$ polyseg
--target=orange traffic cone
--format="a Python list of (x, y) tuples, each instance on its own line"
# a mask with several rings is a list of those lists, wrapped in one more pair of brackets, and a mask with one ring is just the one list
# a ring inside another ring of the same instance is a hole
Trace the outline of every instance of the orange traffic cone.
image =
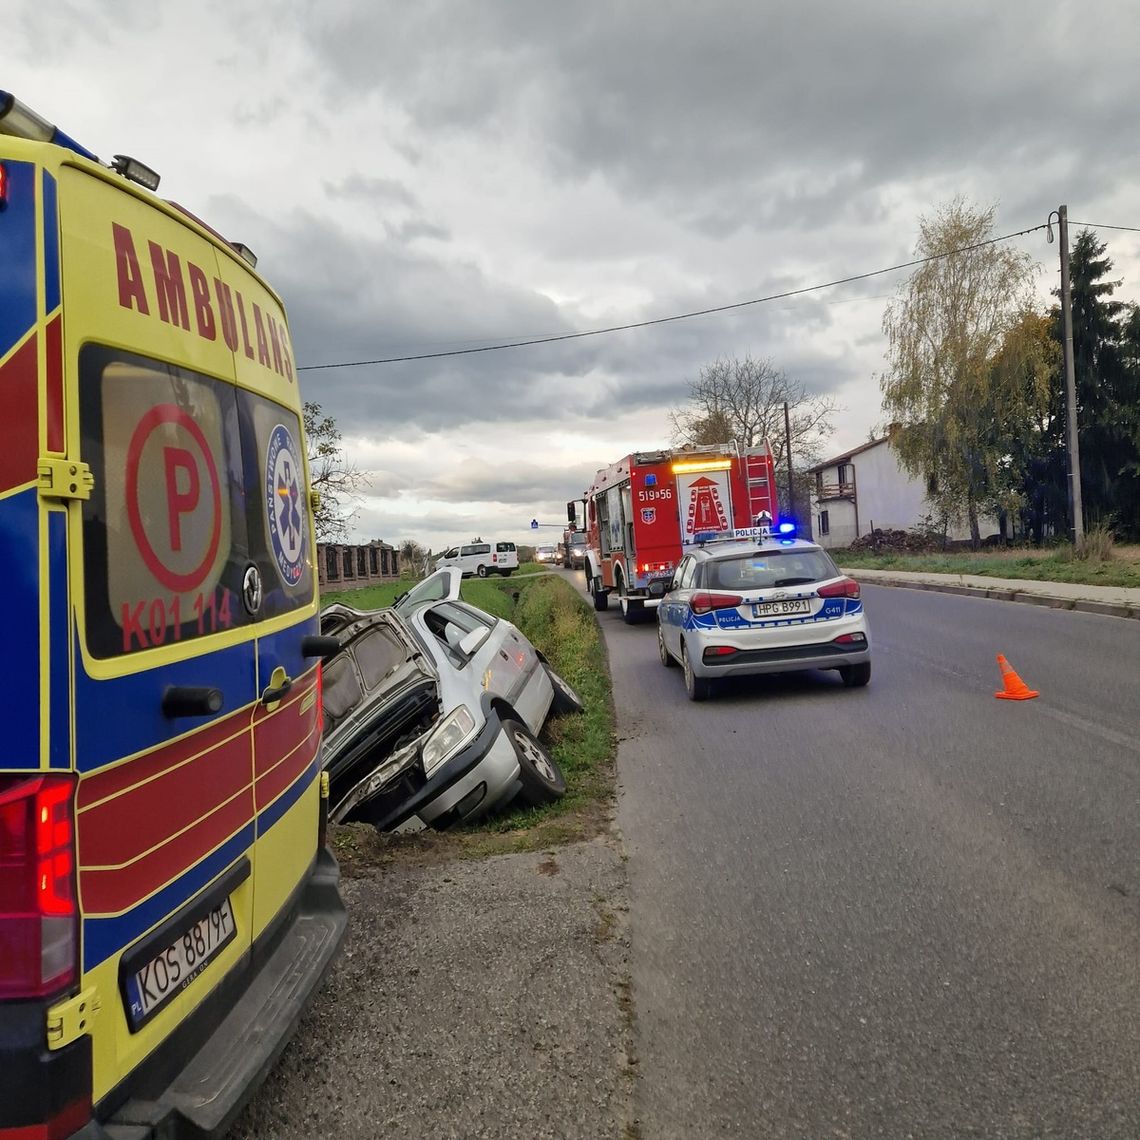
[(994, 694), (997, 699), (1012, 700), (1026, 700), (1038, 697), (1040, 692), (1030, 689), (1013, 669), (1003, 655), (998, 654), (997, 659), (1002, 675), (1004, 690)]

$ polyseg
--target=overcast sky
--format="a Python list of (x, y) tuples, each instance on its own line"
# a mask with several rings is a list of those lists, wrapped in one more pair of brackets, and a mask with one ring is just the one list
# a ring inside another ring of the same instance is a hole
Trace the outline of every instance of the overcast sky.
[[(918, 219), (957, 194), (997, 210), (998, 234), (1038, 225), (1062, 202), (1074, 220), (1140, 227), (1140, 149), (1134, 145), (1140, 94), (1140, 5), (1131, 0), (902, 3), (897, 0), (797, 0), (714, 3), (377, 0), (104, 0), (18, 0), (5, 19), (0, 84), (100, 155), (132, 154), (162, 174), (162, 191), (259, 255), (259, 268), (285, 298), (299, 366), (434, 352), (644, 320), (807, 286), (905, 261), (914, 249)], [(668, 414), (702, 367), (722, 355), (763, 357), (842, 405), (830, 451), (860, 443), (880, 419), (881, 313), (904, 273), (793, 299), (636, 331), (479, 355), (302, 373), (303, 392), (339, 422), (349, 456), (371, 476), (354, 535), (394, 542), (410, 537), (436, 549), (476, 535), (531, 541), (530, 519), (556, 524), (601, 464), (669, 440)], [(1140, 298), (1140, 234), (1103, 231), (1127, 300)], [(1057, 281), (1057, 248), (1037, 233), (1014, 243), (1040, 261), (1042, 298)]]

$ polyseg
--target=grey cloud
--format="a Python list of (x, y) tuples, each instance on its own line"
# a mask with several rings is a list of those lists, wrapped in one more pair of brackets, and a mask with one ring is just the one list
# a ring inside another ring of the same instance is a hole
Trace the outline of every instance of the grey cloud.
[(418, 208), (418, 200), (405, 184), (395, 179), (368, 177), (354, 173), (338, 182), (324, 181), (324, 189), (331, 199), (345, 199), (404, 206), (410, 208)]

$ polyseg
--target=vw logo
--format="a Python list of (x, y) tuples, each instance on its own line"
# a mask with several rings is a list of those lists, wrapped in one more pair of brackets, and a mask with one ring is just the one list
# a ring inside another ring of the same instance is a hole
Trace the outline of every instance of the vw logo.
[(256, 615), (262, 606), (263, 598), (263, 590), (261, 576), (256, 566), (251, 564), (246, 568), (243, 579), (242, 592), (244, 606), (251, 616)]

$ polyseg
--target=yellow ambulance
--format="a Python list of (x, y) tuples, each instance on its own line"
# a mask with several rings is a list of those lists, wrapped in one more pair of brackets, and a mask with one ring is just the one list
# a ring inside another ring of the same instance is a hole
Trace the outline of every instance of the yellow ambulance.
[(254, 271), (252, 256), (156, 193), (158, 176), (128, 157), (106, 164), (7, 93), (0, 91), (0, 536), (7, 636), (0, 701), (5, 736), (0, 755), (0, 1140), (207, 1135), (225, 1128), (278, 1056), (334, 957), (346, 927), (336, 864), (324, 843), (319, 660), (331, 647), (319, 634), (311, 502), (296, 372), (282, 303)]

